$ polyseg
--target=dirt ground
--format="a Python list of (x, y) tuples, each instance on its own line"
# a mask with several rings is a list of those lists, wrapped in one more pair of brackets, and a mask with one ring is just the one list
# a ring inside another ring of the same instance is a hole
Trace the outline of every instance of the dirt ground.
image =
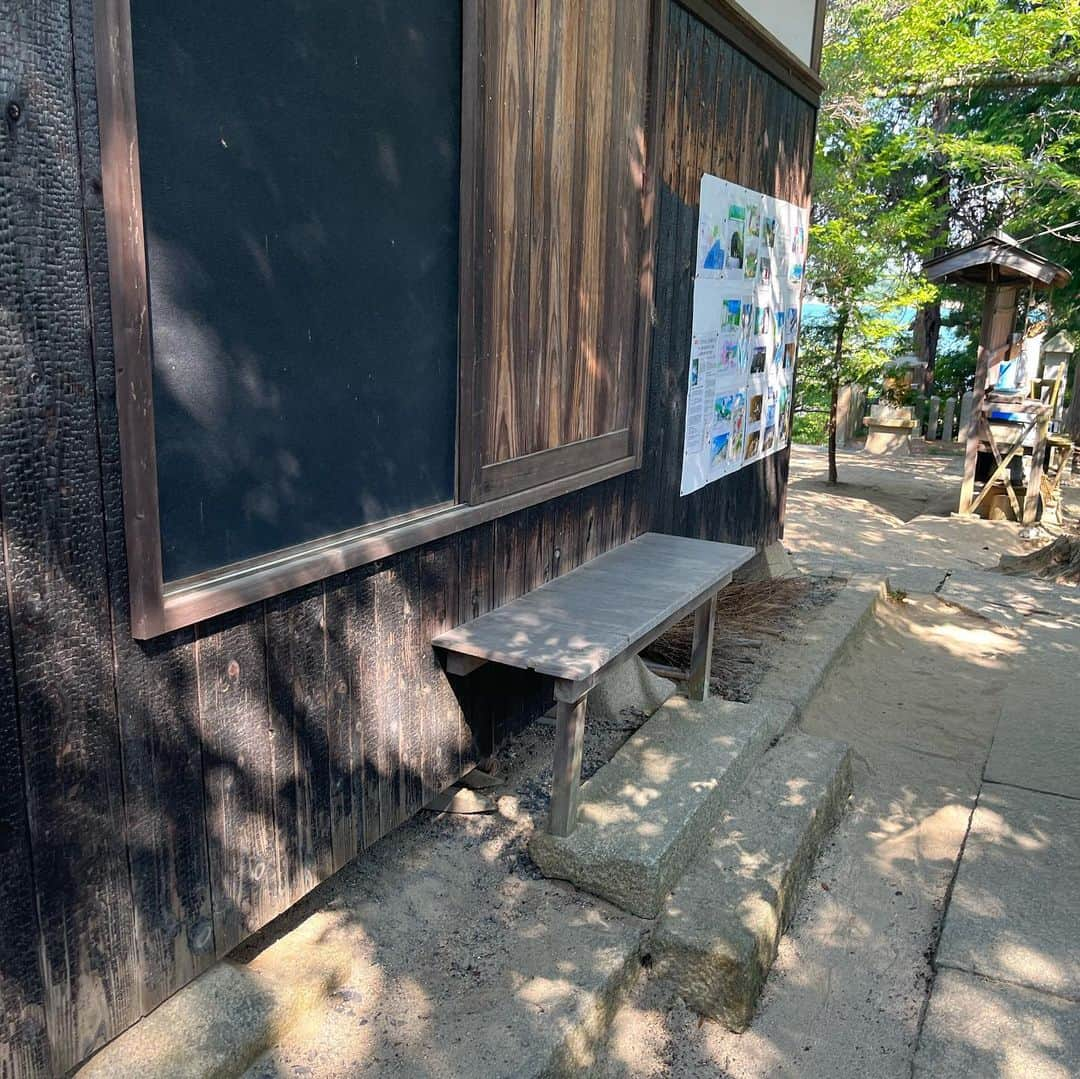
[(873, 457), (849, 450), (838, 453), (839, 486), (826, 485), (827, 457), (820, 447), (794, 446), (792, 453), (791, 475), (786, 504), (784, 544), (797, 560), (808, 558), (834, 565), (838, 571), (851, 572), (860, 569), (917, 566), (974, 569), (995, 569), (1001, 554), (1021, 554), (1038, 545), (1020, 539), (1021, 525), (950, 516), (957, 508), (963, 461), (950, 455), (903, 458)]

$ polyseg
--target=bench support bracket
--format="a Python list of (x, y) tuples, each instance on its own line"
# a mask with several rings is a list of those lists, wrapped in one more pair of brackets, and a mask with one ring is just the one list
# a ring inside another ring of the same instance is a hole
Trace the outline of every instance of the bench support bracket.
[(587, 702), (587, 692), (576, 699), (563, 699), (573, 696), (574, 682), (557, 680), (555, 690), (557, 704), (555, 748), (549, 826), (550, 834), (562, 837), (570, 835), (576, 828), (579, 802), (583, 739)]
[(688, 696), (691, 700), (704, 701), (708, 697), (717, 599), (715, 591), (708, 600), (696, 609), (692, 647), (690, 673), (687, 689)]

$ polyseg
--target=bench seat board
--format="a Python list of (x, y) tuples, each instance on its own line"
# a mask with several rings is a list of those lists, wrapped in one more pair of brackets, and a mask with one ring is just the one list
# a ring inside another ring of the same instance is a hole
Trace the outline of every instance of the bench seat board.
[(650, 533), (594, 559), (584, 565), (488, 613), (434, 638), (432, 644), (447, 651), (578, 682), (589, 678), (639, 643), (648, 644), (650, 635), (727, 583), (735, 571), (756, 555), (754, 548)]

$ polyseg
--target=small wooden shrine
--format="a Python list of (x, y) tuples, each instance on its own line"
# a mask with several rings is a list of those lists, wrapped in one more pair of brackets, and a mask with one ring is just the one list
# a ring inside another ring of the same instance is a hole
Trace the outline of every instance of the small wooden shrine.
[(1026, 369), (1025, 331), (1035, 302), (1044, 303), (1054, 288), (1067, 284), (1071, 277), (1069, 270), (1026, 249), (1003, 231), (997, 230), (980, 241), (927, 261), (922, 268), (929, 281), (981, 286), (986, 289), (972, 400), (972, 420), (967, 437), (964, 474), (959, 506), (961, 515), (988, 510), (990, 500), (1003, 493), (1014, 516), (1028, 525), (1039, 518), (1045, 471), (1051, 452), (1062, 463), (1071, 455), (1072, 445), (1068, 438), (1051, 432), (1064, 381), (1064, 370), (1059, 367), (1043, 379), (1036, 363), (1034, 373)]

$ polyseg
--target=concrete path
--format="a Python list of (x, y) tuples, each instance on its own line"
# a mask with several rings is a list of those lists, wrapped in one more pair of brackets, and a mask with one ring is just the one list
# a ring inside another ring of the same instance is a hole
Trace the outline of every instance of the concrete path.
[[(937, 970), (912, 1065), (917, 1076), (1067, 1076), (1080, 1074), (1080, 759), (1080, 706), (1077, 702), (1080, 640), (1080, 590), (989, 573), (1001, 554), (1025, 550), (1016, 526), (931, 515), (952, 509), (960, 463), (947, 459), (913, 459), (899, 465), (847, 453), (840, 457), (841, 490), (824, 487), (824, 454), (804, 449), (796, 451), (788, 514), (788, 543), (805, 562), (884, 568), (895, 586), (934, 592), (934, 603), (947, 605), (959, 620), (978, 619), (1000, 646), (986, 653), (984, 675), (969, 688), (994, 732), (933, 964)], [(891, 736), (931, 751), (935, 734), (900, 707)], [(958, 622), (945, 645), (960, 659), (967, 642)], [(822, 733), (840, 737), (835, 719), (821, 715)], [(1065, 505), (1076, 511), (1076, 487), (1066, 490)], [(856, 974), (855, 980), (872, 991), (872, 983)]]
[(1003, 584), (994, 574), (972, 573), (949, 578), (940, 592), (945, 599), (1007, 630), (1016, 643), (1015, 673), (1002, 694), (1000, 719), (985, 771), (985, 780), (961, 860), (936, 959), (940, 974), (930, 1001), (915, 1069), (917, 1075), (963, 1074), (1017, 1077), (1063, 1077), (1080, 1074), (1080, 706), (1077, 701), (1080, 648), (1080, 592), (1019, 578)]
[(839, 487), (826, 485), (827, 458), (816, 446), (793, 448), (791, 478), (786, 506), (785, 545), (798, 561), (842, 572), (923, 568), (946, 571), (990, 570), (997, 566), (1001, 553), (1022, 554), (1033, 547), (1019, 539), (1020, 525), (949, 516), (956, 508), (963, 463), (952, 457), (903, 459), (875, 458), (847, 450), (838, 453)]

